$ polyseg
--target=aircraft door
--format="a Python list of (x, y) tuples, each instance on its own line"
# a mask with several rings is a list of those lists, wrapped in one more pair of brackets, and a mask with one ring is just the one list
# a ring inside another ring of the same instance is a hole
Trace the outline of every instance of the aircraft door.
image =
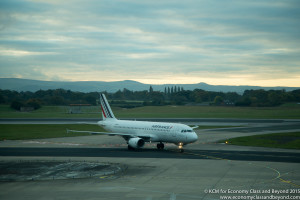
[(178, 128), (174, 127), (171, 131), (171, 134), (173, 138), (176, 138), (177, 134)]

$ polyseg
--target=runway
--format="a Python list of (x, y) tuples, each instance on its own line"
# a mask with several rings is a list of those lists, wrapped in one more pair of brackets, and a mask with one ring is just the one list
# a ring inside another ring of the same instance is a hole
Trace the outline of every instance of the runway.
[[(146, 145), (144, 149), (129, 152), (123, 138), (107, 136), (90, 136), (13, 141), (0, 141), (0, 152), (1, 166), (11, 166), (12, 161), (21, 167), (23, 162), (28, 166), (32, 163), (30, 175), (34, 176), (34, 172), (39, 172), (43, 177), (47, 171), (39, 171), (35, 164), (42, 161), (44, 166), (50, 166), (54, 163), (63, 163), (63, 166), (71, 166), (70, 163), (78, 163), (82, 166), (87, 163), (101, 163), (116, 166), (122, 166), (122, 170), (113, 174), (94, 176), (82, 178), (72, 178), (72, 168), (66, 168), (68, 179), (60, 180), (55, 178), (57, 174), (63, 176), (62, 172), (51, 171), (49, 180), (30, 179), (25, 181), (14, 181), (0, 182), (0, 199), (86, 199), (121, 199), (130, 200), (134, 199), (153, 200), (193, 200), (197, 199), (208, 200), (224, 199), (224, 195), (228, 197), (253, 199), (255, 195), (266, 196), (282, 196), (300, 199), (299, 193), (295, 193), (300, 187), (300, 150), (294, 150), (226, 145), (216, 143), (216, 141), (228, 138), (274, 132), (284, 132), (295, 131), (299, 129), (299, 120), (269, 120), (201, 119), (186, 121), (191, 124), (202, 124), (243, 125), (243, 127), (228, 128), (209, 130), (197, 130), (199, 140), (195, 143), (185, 146), (185, 153), (179, 153), (176, 146), (169, 144), (165, 144), (165, 150), (159, 152), (154, 144)], [(29, 120), (10, 121), (14, 123), (56, 123), (57, 119), (48, 121), (43, 120)], [(247, 191), (249, 194), (231, 193), (222, 193), (219, 191)], [(279, 190), (287, 192), (279, 194), (272, 192), (268, 193), (264, 191), (274, 191)], [(59, 123), (71, 123), (67, 120), (61, 119)], [(78, 119), (71, 120), (74, 124)], [(85, 174), (85, 168), (81, 168)], [(73, 170), (77, 173), (78, 169)]]

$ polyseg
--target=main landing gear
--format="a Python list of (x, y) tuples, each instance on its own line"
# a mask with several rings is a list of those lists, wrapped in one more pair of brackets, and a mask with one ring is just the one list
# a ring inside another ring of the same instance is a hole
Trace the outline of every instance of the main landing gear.
[(164, 149), (164, 144), (161, 142), (157, 144), (157, 149), (162, 150)]
[(128, 146), (128, 150), (130, 151), (134, 151), (136, 149), (134, 148), (129, 145)]

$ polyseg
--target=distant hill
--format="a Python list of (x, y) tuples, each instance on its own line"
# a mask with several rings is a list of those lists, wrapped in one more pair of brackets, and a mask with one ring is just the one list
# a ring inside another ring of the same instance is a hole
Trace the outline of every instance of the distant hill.
[[(129, 90), (136, 91), (148, 90), (151, 84), (145, 84), (138, 82), (130, 80), (118, 81), (113, 82), (93, 81), (80, 81), (76, 82), (58, 81), (45, 81), (24, 79), (12, 78), (0, 78), (0, 89), (6, 90), (4, 89), (19, 91), (29, 91), (34, 92), (40, 90), (57, 89), (61, 88), (67, 90), (77, 91), (82, 92), (99, 92), (104, 91), (111, 92), (115, 92), (119, 90), (123, 90), (125, 88)], [(200, 83), (196, 84), (173, 84), (155, 85), (151, 85), (155, 91), (164, 91), (165, 87), (172, 87), (176, 86), (178, 87), (182, 87), (186, 90), (202, 89), (208, 91), (236, 92), (241, 94), (246, 90), (252, 89), (279, 90), (285, 89), (286, 91), (290, 91), (300, 89), (299, 87), (270, 87), (248, 86), (237, 86), (215, 85), (211, 85), (204, 83)]]

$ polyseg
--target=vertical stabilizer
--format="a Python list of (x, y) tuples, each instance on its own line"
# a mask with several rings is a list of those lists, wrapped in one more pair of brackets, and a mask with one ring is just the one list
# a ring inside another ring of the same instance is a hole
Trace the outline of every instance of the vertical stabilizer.
[(100, 94), (100, 101), (101, 105), (102, 115), (103, 120), (110, 119), (116, 119), (112, 111), (104, 94)]

